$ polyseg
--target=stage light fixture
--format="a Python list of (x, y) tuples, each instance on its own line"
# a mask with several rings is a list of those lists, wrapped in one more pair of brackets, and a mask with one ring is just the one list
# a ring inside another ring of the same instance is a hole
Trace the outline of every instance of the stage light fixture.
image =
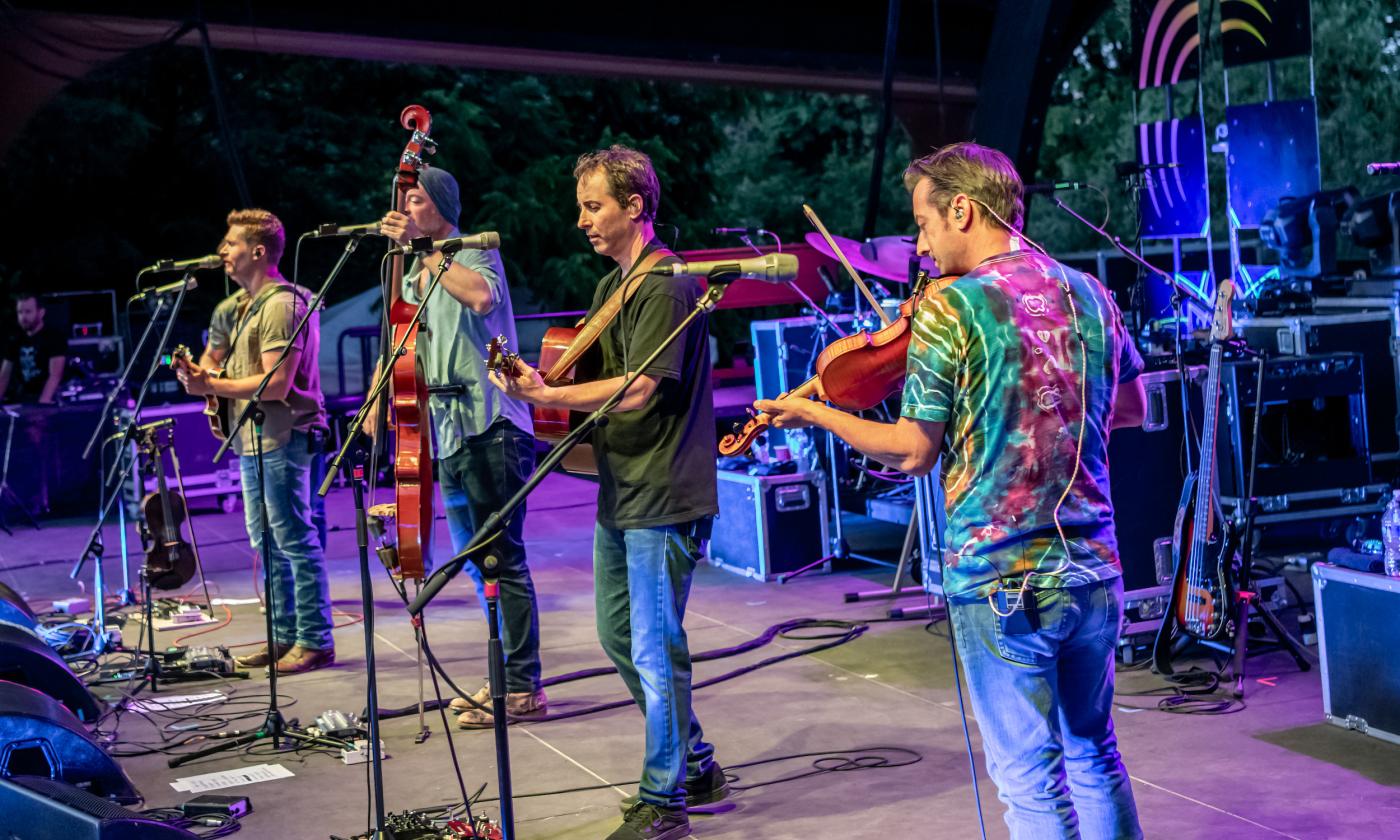
[(1354, 205), (1347, 220), (1347, 228), (1353, 242), (1359, 247), (1370, 251), (1372, 275), (1378, 277), (1400, 277), (1400, 190), (1365, 198)]
[(1337, 232), (1358, 197), (1357, 189), (1349, 187), (1319, 192), (1300, 197), (1286, 196), (1280, 198), (1276, 206), (1268, 211), (1259, 230), (1261, 238), (1266, 245), (1279, 253), (1281, 273), (1286, 276), (1316, 278), (1336, 271)]

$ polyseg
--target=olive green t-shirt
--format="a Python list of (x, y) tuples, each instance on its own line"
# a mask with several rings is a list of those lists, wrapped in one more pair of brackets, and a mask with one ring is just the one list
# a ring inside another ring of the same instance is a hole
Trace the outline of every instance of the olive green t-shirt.
[[(211, 350), (225, 351), (224, 369), (226, 377), (233, 379), (263, 374), (262, 353), (277, 353), (286, 347), (294, 330), (306, 313), (310, 298), (304, 291), (284, 281), (274, 281), (264, 287), (254, 300), (241, 289), (217, 305), (211, 321), (208, 345)], [(301, 351), (286, 399), (282, 401), (264, 400), (261, 405), (265, 416), (262, 437), (263, 452), (270, 452), (287, 445), (292, 432), (327, 427), (319, 374), (319, 315), (313, 314), (307, 328), (296, 340)], [(241, 431), (232, 448), (240, 455), (253, 455), (254, 427), (250, 421)], [(231, 400), (231, 421), (235, 421), (245, 408), (246, 400)]]

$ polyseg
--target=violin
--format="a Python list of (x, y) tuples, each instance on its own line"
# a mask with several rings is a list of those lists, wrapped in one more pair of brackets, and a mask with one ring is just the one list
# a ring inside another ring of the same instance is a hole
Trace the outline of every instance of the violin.
[[(428, 448), (429, 428), (428, 388), (416, 358), (416, 345), (421, 325), (413, 318), (416, 308), (400, 296), (405, 257), (398, 255), (390, 258), (390, 283), (392, 302), (389, 313), (392, 346), (397, 347), (407, 332), (402, 354), (392, 362), (391, 396), (395, 450), (394, 465), (398, 571), (403, 578), (423, 579), (425, 572), (425, 553), (431, 545), (434, 516), (434, 485), (432, 461)], [(436, 150), (430, 138), (431, 116), (421, 105), (409, 105), (399, 116), (402, 127), (412, 132), (396, 170), (394, 210), (404, 212), (407, 192), (417, 185), (424, 155)]]
[(156, 589), (169, 590), (181, 587), (193, 578), (197, 565), (192, 545), (183, 538), (181, 527), (188, 518), (187, 504), (183, 496), (168, 489), (162, 455), (164, 449), (169, 443), (159, 444), (154, 437), (163, 431), (169, 436), (173, 431), (168, 428), (151, 430), (147, 451), (157, 479), (157, 490), (146, 495), (141, 504), (152, 546), (146, 552), (144, 573), (150, 586)]
[[(899, 318), (890, 319), (811, 207), (803, 204), (803, 212), (824, 238), (857, 287), (884, 323), (878, 331), (863, 330), (832, 342), (817, 357), (814, 376), (778, 399), (816, 396), (846, 411), (861, 411), (873, 408), (901, 389), (906, 375), (907, 353), (912, 333), (912, 319), (919, 302), (931, 290), (940, 291), (957, 279), (957, 275), (944, 275), (932, 280), (927, 272), (919, 271), (911, 296), (899, 304)], [(751, 417), (744, 426), (720, 439), (718, 450), (723, 457), (746, 452), (755, 437), (770, 426), (770, 417), (761, 413)]]
[[(933, 280), (920, 271), (915, 293), (900, 303), (899, 316), (877, 331), (862, 330), (837, 340), (826, 346), (817, 357), (814, 367), (816, 374), (804, 383), (781, 395), (777, 399), (818, 397), (846, 411), (861, 411), (873, 408), (901, 389), (906, 375), (908, 347), (912, 336), (912, 320), (918, 304), (931, 291), (940, 291), (956, 279), (957, 275), (946, 275)], [(770, 418), (765, 412), (751, 417), (744, 426), (720, 439), (718, 450), (722, 456), (731, 456), (747, 451), (755, 438), (770, 426)]]

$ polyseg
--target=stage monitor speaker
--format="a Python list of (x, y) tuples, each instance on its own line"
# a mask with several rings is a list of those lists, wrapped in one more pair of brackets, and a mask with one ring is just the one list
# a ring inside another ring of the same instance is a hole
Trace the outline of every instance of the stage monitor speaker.
[(146, 818), (126, 808), (62, 782), (46, 778), (21, 776), (7, 779), (0, 777), (0, 838), (7, 840), (187, 840), (198, 836), (183, 829)]
[(0, 581), (0, 624), (9, 623), (33, 631), (38, 627), (38, 618), (20, 595), (4, 583)]
[(43, 693), (60, 702), (82, 721), (93, 722), (101, 712), (100, 705), (63, 659), (37, 636), (14, 626), (0, 623), (0, 680), (27, 686)]
[(52, 698), (30, 687), (0, 680), (0, 777), (27, 776), (44, 776), (64, 781), (99, 796), (124, 804), (138, 803), (142, 798), (115, 760), (93, 742), (81, 724), (68, 709)]

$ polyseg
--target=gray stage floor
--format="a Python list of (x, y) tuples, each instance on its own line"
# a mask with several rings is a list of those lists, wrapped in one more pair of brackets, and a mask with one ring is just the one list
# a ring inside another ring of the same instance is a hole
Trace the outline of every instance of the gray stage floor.
[[(946, 638), (929, 633), (921, 622), (876, 623), (854, 643), (766, 667), (696, 693), (696, 708), (723, 764), (734, 765), (794, 754), (889, 746), (917, 752), (923, 759), (913, 765), (816, 775), (742, 791), (720, 813), (693, 818), (695, 836), (704, 838), (977, 837), (977, 814)], [(1400, 748), (1322, 723), (1318, 672), (1299, 673), (1285, 654), (1252, 658), (1245, 710), (1231, 715), (1189, 716), (1149, 710), (1156, 698), (1128, 695), (1161, 685), (1149, 672), (1120, 671), (1117, 725), (1147, 836), (1176, 838), (1391, 837), (1400, 821)], [(643, 730), (637, 710), (627, 708), (583, 717), (512, 727), (510, 743), (517, 795), (603, 785), (601, 789), (518, 799), (518, 837), (536, 840), (604, 837), (618, 822), (618, 802), (639, 772)], [(337, 758), (306, 754), (226, 754), (172, 771), (160, 755), (123, 759), (123, 766), (153, 807), (185, 799), (169, 785), (175, 778), (265, 762), (283, 763), (295, 776), (233, 789), (254, 801), (242, 836), (306, 839), (355, 834), (366, 829), (366, 767), (342, 765)], [(540, 597), (544, 668), (547, 675), (607, 664), (594, 635), (590, 564), (593, 486), (576, 479), (556, 476), (545, 483), (527, 521), (530, 559)], [(888, 583), (889, 572), (877, 569), (803, 578), (784, 586), (762, 584), (705, 566), (697, 574), (686, 621), (693, 651), (738, 645), (786, 618), (813, 617), (853, 620), (883, 616), (881, 603), (843, 603), (842, 593)], [(338, 489), (331, 504), (333, 590), (338, 617), (336, 668), (280, 680), (288, 715), (307, 720), (328, 708), (359, 711), (365, 684), (363, 626), (349, 623), (361, 610), (349, 494)], [(435, 715), (429, 740), (415, 745), (416, 716), (384, 722), (386, 803), (392, 811), (449, 803), (458, 798), (446, 738)], [(0, 578), (42, 610), (50, 600), (81, 594), (67, 573), (91, 526), (76, 521), (0, 537)], [(486, 671), (484, 621), (464, 575), (429, 610), (430, 639), (458, 683), (474, 689)], [(411, 628), (393, 590), (376, 569), (374, 598), (381, 706), (402, 708), (416, 701), (418, 681)], [(215, 593), (235, 599), (253, 596), (253, 573), (240, 515), (209, 512), (194, 517)], [(492, 733), (452, 733), (468, 789), (496, 792), (496, 764)], [(625, 696), (619, 679), (607, 675), (551, 689), (551, 709), (563, 711)], [(235, 644), (260, 640), (264, 624), (255, 605), (233, 607), (230, 624), (186, 643)], [(746, 655), (696, 665), (697, 681), (806, 645), (799, 640), (780, 640)], [(985, 773), (974, 723), (971, 735), (989, 837), (1006, 837), (999, 801)], [(807, 757), (736, 771), (741, 786), (797, 775), (812, 768)], [(119, 735), (132, 741), (151, 739), (151, 728), (135, 715), (124, 716)], [(223, 687), (245, 698), (267, 689), (260, 676)], [(184, 694), (221, 686), (190, 682), (162, 689), (162, 694)], [(108, 540), (109, 576), (117, 572), (114, 532)]]

